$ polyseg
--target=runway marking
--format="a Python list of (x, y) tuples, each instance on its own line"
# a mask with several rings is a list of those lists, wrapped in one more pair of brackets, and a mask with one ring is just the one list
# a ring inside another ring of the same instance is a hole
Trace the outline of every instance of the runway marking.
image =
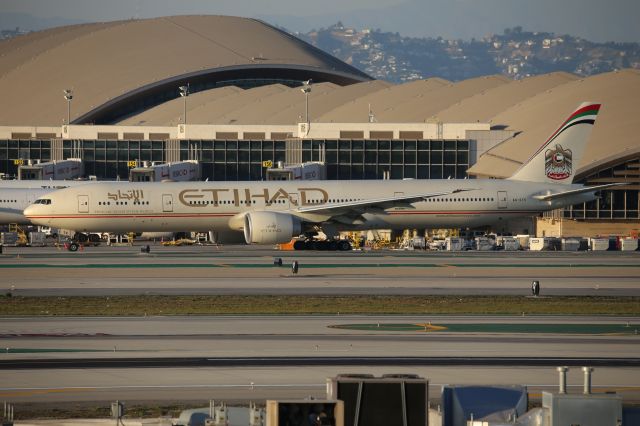
[(252, 389), (259, 388), (263, 389), (276, 388), (326, 388), (326, 384), (268, 384), (249, 383), (245, 384), (196, 384), (162, 385), (124, 385), (102, 386), (84, 386), (62, 387), (32, 387), (10, 388), (0, 388), (0, 398), (5, 397), (13, 397), (43, 395), (55, 393), (67, 393), (110, 390), (145, 389), (245, 389)]
[[(270, 384), (248, 383), (246, 384), (186, 384), (164, 385), (127, 385), (93, 386), (53, 387), (30, 387), (8, 388), (0, 388), (0, 397), (13, 396), (45, 395), (51, 393), (66, 393), (107, 390), (142, 389), (222, 389), (262, 388), (264, 389), (271, 388), (326, 388), (326, 384), (318, 383), (286, 384)], [(610, 384), (608, 385), (592, 386), (593, 393), (622, 392), (635, 392), (640, 391), (640, 386), (635, 386)], [(550, 388), (555, 389), (559, 385), (555, 384), (524, 384), (523, 386), (534, 388)], [(428, 386), (437, 388), (447, 384), (430, 382)], [(541, 392), (528, 392), (529, 396), (540, 398)], [(584, 385), (567, 385), (567, 388), (582, 388)]]
[[(1, 353), (12, 354), (25, 354), (48, 353), (91, 353), (114, 352), (113, 350), (99, 349), (79, 349), (71, 348), (67, 349), (57, 348), (35, 348), (37, 349), (29, 348), (6, 348), (1, 350), (0, 351)], [(139, 352), (141, 351), (122, 350), (118, 350), (118, 352)], [(17, 336), (14, 335), (10, 337), (24, 337), (22, 336)], [(41, 337), (50, 337), (48, 336), (38, 336)], [(62, 337), (60, 336), (51, 336), (54, 337)], [(5, 336), (0, 336), (1, 337), (7, 337)]]
[(484, 333), (564, 334), (576, 334), (618, 336), (636, 335), (640, 325), (634, 324), (565, 324), (503, 323), (488, 324), (466, 323), (445, 324), (397, 323), (365, 323), (361, 324), (347, 324), (329, 325), (328, 328), (350, 330), (396, 332), (422, 332), (429, 333), (433, 332)]
[[(503, 269), (508, 268), (569, 268), (573, 269), (578, 268), (629, 268), (640, 269), (640, 264), (545, 264), (531, 263), (507, 264), (485, 263), (462, 264), (444, 263), (355, 263), (347, 264), (310, 263), (303, 264), (304, 268), (396, 268), (401, 267), (424, 268), (499, 268)], [(96, 263), (78, 264), (12, 263), (10, 264), (0, 264), (0, 268), (7, 269), (32, 269), (36, 268), (75, 269), (90, 269), (103, 268), (108, 269), (149, 268), (217, 268), (221, 267), (244, 268), (280, 268), (272, 263), (153, 263)]]
[(93, 390), (96, 390), (96, 388), (86, 387), (74, 387), (70, 388), (14, 388), (16, 389), (8, 388), (0, 388), (0, 397), (14, 397), (25, 396), (44, 395), (54, 393), (64, 393), (81, 392)]

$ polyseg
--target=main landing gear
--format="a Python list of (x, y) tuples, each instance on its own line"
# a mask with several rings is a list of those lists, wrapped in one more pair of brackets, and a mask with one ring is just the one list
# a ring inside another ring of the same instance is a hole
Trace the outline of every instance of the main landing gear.
[(294, 242), (293, 247), (295, 251), (302, 250), (308, 250), (331, 251), (348, 251), (352, 249), (351, 243), (347, 240), (316, 240), (310, 239), (308, 240), (299, 240)]
[(77, 232), (79, 233), (75, 233), (70, 242), (65, 243), (65, 248), (69, 251), (73, 252), (77, 252), (82, 246), (87, 245), (92, 245), (96, 246), (100, 244), (101, 238), (99, 234), (87, 234)]

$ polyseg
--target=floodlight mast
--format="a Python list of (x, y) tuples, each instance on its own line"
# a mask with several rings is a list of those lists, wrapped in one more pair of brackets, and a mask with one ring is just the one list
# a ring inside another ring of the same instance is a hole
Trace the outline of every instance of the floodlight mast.
[(182, 96), (184, 101), (183, 104), (183, 124), (187, 124), (186, 100), (189, 94), (189, 86), (188, 84), (179, 87), (179, 91), (181, 98)]
[(300, 90), (304, 93), (305, 97), (305, 120), (307, 124), (307, 129), (310, 122), (309, 119), (308, 102), (308, 98), (309, 94), (311, 91), (311, 86), (312, 80), (310, 79), (308, 80), (303, 82), (304, 87)]
[(71, 124), (70, 121), (70, 114), (71, 102), (73, 98), (73, 90), (71, 89), (65, 89), (64, 92), (64, 97), (67, 101), (67, 125)]

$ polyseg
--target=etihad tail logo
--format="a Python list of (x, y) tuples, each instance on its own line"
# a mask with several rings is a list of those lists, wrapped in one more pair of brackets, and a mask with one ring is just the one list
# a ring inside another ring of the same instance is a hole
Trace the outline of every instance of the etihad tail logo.
[(545, 172), (547, 177), (554, 180), (563, 180), (572, 175), (572, 151), (569, 149), (565, 149), (557, 143), (554, 149), (548, 149), (545, 153)]

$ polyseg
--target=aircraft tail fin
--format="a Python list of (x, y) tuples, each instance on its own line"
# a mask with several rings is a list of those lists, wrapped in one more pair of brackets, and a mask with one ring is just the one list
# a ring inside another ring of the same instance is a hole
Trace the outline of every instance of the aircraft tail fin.
[(601, 105), (596, 103), (586, 102), (580, 105), (544, 143), (509, 179), (514, 180), (551, 183), (572, 183), (575, 175), (575, 171), (581, 160), (598, 113)]

